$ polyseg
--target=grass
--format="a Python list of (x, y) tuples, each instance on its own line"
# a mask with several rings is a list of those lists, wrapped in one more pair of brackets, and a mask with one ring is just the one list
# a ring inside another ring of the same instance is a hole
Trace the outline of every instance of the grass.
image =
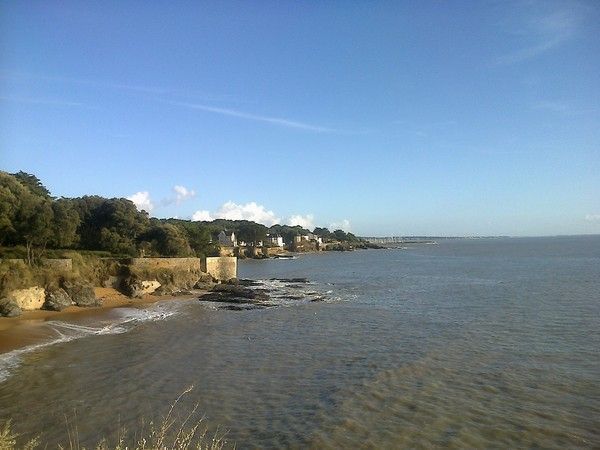
[[(104, 437), (92, 449), (99, 450), (222, 450), (227, 444), (223, 434), (218, 431), (213, 435), (209, 435), (207, 428), (202, 426), (202, 418), (198, 413), (198, 403), (187, 414), (179, 415), (176, 410), (181, 399), (191, 391), (194, 387), (189, 387), (170, 405), (165, 415), (159, 423), (150, 422), (147, 430), (143, 423), (140, 430), (132, 436), (123, 428), (117, 428), (115, 443)], [(20, 445), (18, 443), (21, 436), (13, 430), (11, 421), (7, 421), (0, 429), (0, 450), (33, 450), (39, 448), (50, 448), (46, 445), (42, 446), (38, 438), (27, 441)], [(66, 444), (57, 446), (62, 450), (85, 450), (80, 441), (76, 424), (70, 423), (66, 419)]]

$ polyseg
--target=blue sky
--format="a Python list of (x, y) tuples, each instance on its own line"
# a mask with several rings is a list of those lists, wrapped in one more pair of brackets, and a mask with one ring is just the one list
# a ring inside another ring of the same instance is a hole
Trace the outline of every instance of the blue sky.
[(401, 2), (141, 2), (4, 1), (0, 7), (0, 168), (11, 172), (21, 170), (37, 174), (56, 196), (102, 195), (133, 198), (157, 217), (246, 218), (260, 221), (341, 227), (362, 235), (532, 235), (600, 233), (600, 3), (593, 1), (543, 1)]

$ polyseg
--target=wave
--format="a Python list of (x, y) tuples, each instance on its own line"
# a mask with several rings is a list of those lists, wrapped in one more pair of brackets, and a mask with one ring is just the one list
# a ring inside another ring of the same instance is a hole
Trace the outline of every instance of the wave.
[(42, 342), (0, 354), (0, 383), (4, 382), (21, 363), (25, 355), (50, 346), (92, 336), (119, 334), (127, 332), (144, 322), (163, 320), (178, 313), (181, 302), (172, 301), (163, 303), (157, 303), (146, 309), (128, 308), (117, 308), (105, 311), (108, 318), (97, 320), (93, 324), (87, 325), (59, 320), (53, 320), (43, 323), (48, 330), (48, 339)]

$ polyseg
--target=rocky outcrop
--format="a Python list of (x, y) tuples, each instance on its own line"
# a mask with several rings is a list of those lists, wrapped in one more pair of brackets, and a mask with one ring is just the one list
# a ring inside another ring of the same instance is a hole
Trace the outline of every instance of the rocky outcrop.
[(21, 309), (13, 300), (6, 298), (2, 298), (0, 301), (0, 316), (9, 317), (15, 317), (21, 315)]
[(63, 281), (62, 287), (66, 293), (71, 299), (74, 304), (81, 307), (88, 307), (101, 306), (102, 302), (96, 298), (93, 286), (89, 283), (82, 281)]
[(268, 302), (269, 297), (265, 290), (250, 289), (246, 287), (232, 285), (220, 284), (214, 286), (211, 291), (201, 296), (199, 300), (203, 301), (220, 302), (243, 304), (252, 304), (266, 307), (267, 306), (273, 306)]
[(127, 295), (133, 298), (140, 298), (145, 295), (153, 294), (157, 289), (161, 287), (161, 283), (156, 280), (152, 280), (144, 281), (135, 279), (131, 279), (126, 282), (125, 290)]
[(54, 311), (60, 311), (72, 305), (73, 302), (65, 290), (61, 288), (47, 288), (46, 291), (46, 299), (44, 304), (43, 309)]
[(29, 288), (11, 291), (7, 296), (8, 299), (13, 301), (21, 310), (33, 310), (40, 309), (43, 305), (45, 301), (45, 290), (41, 287), (38, 286)]

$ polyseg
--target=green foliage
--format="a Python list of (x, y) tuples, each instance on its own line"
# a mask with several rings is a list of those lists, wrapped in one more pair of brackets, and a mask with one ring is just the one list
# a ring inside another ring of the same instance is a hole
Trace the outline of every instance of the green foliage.
[[(0, 256), (26, 258), (31, 265), (42, 256), (58, 255), (67, 248), (81, 252), (102, 252), (106, 256), (215, 256), (219, 254), (217, 235), (223, 230), (234, 231), (238, 240), (251, 244), (264, 242), (267, 234), (282, 236), (286, 244), (291, 244), (297, 235), (308, 235), (310, 231), (299, 226), (275, 225), (268, 227), (251, 221), (218, 219), (211, 222), (198, 222), (176, 219), (150, 219), (146, 212), (137, 210), (132, 201), (122, 198), (105, 198), (98, 196), (86, 196), (75, 198), (53, 198), (48, 190), (36, 176), (22, 172), (11, 174), (0, 171)], [(350, 244), (355, 247), (363, 244), (361, 240), (352, 234), (337, 229), (332, 233), (326, 228), (317, 228), (313, 232), (327, 241), (337, 241)]]
[(34, 175), (21, 171), (11, 175), (25, 187), (28, 188), (31, 193), (37, 196), (46, 198), (50, 198), (50, 193), (48, 189), (41, 183), (41, 180)]
[(81, 221), (72, 201), (68, 199), (59, 199), (52, 203), (53, 214), (54, 214), (52, 246), (56, 248), (69, 248), (75, 245), (78, 241), (79, 237), (77, 231)]
[(185, 231), (175, 225), (167, 223), (157, 223), (144, 232), (139, 238), (140, 243), (149, 243), (148, 250), (154, 255), (177, 257), (183, 257), (192, 256), (193, 252), (189, 244)]

